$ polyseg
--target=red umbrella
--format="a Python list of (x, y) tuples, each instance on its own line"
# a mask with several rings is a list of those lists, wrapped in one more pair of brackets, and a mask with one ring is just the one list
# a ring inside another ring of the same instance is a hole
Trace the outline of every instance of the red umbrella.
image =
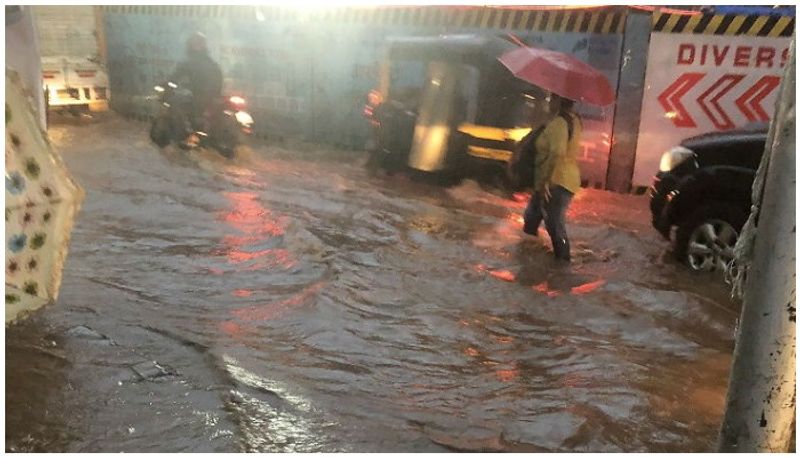
[(545, 90), (575, 101), (601, 106), (612, 104), (615, 99), (615, 94), (608, 80), (600, 71), (568, 54), (560, 52), (528, 47), (520, 47), (503, 54), (499, 59), (517, 78), (540, 87)]

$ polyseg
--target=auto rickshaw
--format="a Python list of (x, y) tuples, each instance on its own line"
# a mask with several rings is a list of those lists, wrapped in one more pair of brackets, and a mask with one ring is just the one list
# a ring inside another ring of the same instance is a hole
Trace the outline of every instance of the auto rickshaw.
[(514, 77), (497, 59), (504, 52), (517, 47), (513, 43), (495, 35), (448, 35), (436, 36), (390, 38), (380, 72), (379, 88), (369, 94), (365, 114), (375, 129), (373, 161), (390, 172), (408, 169), (460, 178), (465, 176), (505, 170), (517, 143), (527, 134), (546, 110), (547, 94), (537, 88)]

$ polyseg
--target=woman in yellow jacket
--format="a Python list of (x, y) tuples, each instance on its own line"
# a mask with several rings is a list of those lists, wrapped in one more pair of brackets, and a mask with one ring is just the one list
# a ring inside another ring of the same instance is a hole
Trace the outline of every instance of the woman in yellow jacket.
[(580, 172), (577, 162), (582, 127), (580, 119), (573, 109), (574, 102), (553, 94), (551, 98), (551, 106), (556, 107), (556, 114), (543, 129), (534, 143), (536, 152), (533, 193), (524, 214), (524, 222), (523, 231), (528, 234), (538, 236), (538, 229), (543, 219), (547, 231), (551, 239), (556, 259), (570, 262), (570, 247), (566, 229), (566, 212), (573, 196), (580, 188)]

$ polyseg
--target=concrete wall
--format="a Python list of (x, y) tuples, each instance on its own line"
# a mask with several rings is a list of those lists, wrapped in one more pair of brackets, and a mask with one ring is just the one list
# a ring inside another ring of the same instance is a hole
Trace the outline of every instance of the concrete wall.
[[(471, 7), (390, 7), (334, 9), (308, 13), (265, 7), (104, 7), (105, 30), (113, 108), (125, 113), (142, 114), (146, 111), (144, 100), (156, 83), (163, 82), (181, 57), (185, 38), (194, 31), (201, 31), (208, 36), (212, 56), (223, 66), (229, 91), (240, 93), (249, 99), (259, 134), (294, 136), (351, 148), (363, 148), (370, 135), (368, 125), (362, 116), (366, 93), (377, 86), (378, 71), (386, 37), (393, 36), (456, 33), (513, 33), (530, 44), (571, 53), (600, 69), (616, 87), (625, 18), (624, 10), (616, 8), (554, 12)], [(585, 121), (585, 132), (581, 157), (582, 173), (588, 185), (599, 187), (605, 184), (614, 111), (614, 106), (603, 109), (581, 106), (579, 110)]]
[(5, 48), (6, 58), (5, 63), (7, 68), (17, 73), (25, 89), (33, 99), (33, 103), (42, 129), (47, 127), (44, 97), (42, 86), (42, 72), (39, 51), (38, 39), (34, 17), (29, 6), (17, 6), (15, 7), (6, 7)]
[[(651, 34), (680, 33), (702, 41), (705, 35), (717, 35), (723, 41), (734, 35), (776, 40), (794, 30), (794, 18), (700, 14), (693, 16), (656, 13), (633, 13), (622, 7), (593, 8), (586, 10), (553, 10), (548, 7), (493, 8), (489, 7), (389, 7), (325, 9), (317, 11), (290, 10), (271, 7), (175, 6), (107, 6), (103, 10), (113, 108), (121, 112), (142, 115), (147, 111), (145, 100), (156, 83), (163, 82), (181, 58), (185, 37), (197, 30), (208, 35), (212, 55), (223, 67), (228, 92), (242, 93), (250, 102), (259, 134), (297, 137), (352, 148), (362, 148), (369, 137), (369, 127), (361, 115), (366, 93), (377, 86), (378, 71), (386, 37), (450, 33), (513, 33), (529, 44), (572, 54), (601, 70), (618, 90), (617, 104), (603, 109), (582, 105), (577, 106), (585, 124), (580, 163), (585, 185), (624, 191), (644, 184), (656, 170), (652, 163), (667, 143), (676, 144), (693, 132), (669, 131), (658, 124), (664, 113), (654, 109), (658, 95), (645, 78), (672, 71), (674, 65), (652, 63), (667, 51), (649, 46)], [(652, 135), (662, 135), (658, 142), (649, 141)]]

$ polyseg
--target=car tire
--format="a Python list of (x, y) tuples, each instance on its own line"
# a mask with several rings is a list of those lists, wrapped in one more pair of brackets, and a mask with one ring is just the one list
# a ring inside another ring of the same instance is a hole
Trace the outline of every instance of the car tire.
[(721, 269), (722, 264), (732, 259), (732, 249), (748, 216), (744, 211), (735, 205), (727, 202), (714, 201), (705, 203), (696, 208), (691, 214), (678, 225), (675, 238), (675, 253), (678, 259), (692, 269), (698, 271), (709, 271)]

